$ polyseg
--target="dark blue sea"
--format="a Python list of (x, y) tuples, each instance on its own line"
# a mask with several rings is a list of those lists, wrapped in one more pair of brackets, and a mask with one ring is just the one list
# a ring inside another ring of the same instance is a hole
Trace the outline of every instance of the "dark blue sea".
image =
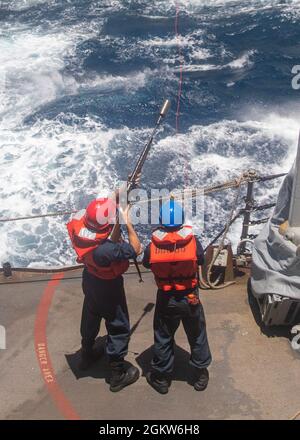
[[(156, 138), (142, 177), (142, 188), (175, 188), (208, 186), (237, 177), (245, 170), (253, 168), (263, 175), (288, 171), (294, 162), (300, 121), (299, 114), (300, 91), (292, 88), (293, 66), (300, 64), (300, 0), (289, 1), (153, 0), (64, 0), (0, 0), (0, 218), (82, 208), (102, 191), (114, 187), (129, 174), (154, 125), (159, 108), (165, 98), (171, 99), (172, 107)], [(0, 224), (0, 262), (9, 261), (15, 266), (27, 266), (71, 264), (75, 261), (66, 233), (66, 216)], [(198, 231), (205, 244), (221, 229), (228, 216), (234, 197), (233, 191), (205, 198), (205, 228)], [(275, 200), (280, 184), (280, 180), (256, 188), (257, 203), (264, 203)], [(240, 222), (231, 229), (230, 238), (235, 246), (240, 234)], [(140, 230), (145, 241), (150, 230)]]

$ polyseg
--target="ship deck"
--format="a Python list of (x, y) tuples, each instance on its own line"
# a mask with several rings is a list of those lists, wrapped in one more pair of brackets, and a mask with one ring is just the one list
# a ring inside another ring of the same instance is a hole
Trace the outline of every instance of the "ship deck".
[[(178, 330), (176, 338), (176, 361), (171, 388), (167, 395), (158, 395), (146, 382), (144, 375), (148, 369), (151, 357), (153, 308), (156, 290), (151, 273), (144, 274), (145, 283), (139, 284), (136, 275), (130, 272), (125, 277), (128, 303), (133, 331), (127, 360), (140, 368), (141, 376), (139, 381), (118, 393), (111, 393), (106, 382), (109, 371), (105, 355), (87, 372), (79, 372), (77, 366), (79, 357), (80, 339), (79, 329), (83, 297), (80, 283), (81, 271), (76, 270), (60, 274), (49, 274), (17, 272), (8, 280), (0, 273), (0, 293), (1, 297), (0, 324), (6, 328), (6, 350), (0, 350), (0, 386), (1, 392), (0, 419), (118, 419), (125, 420), (138, 419), (155, 420), (194, 419), (288, 419), (300, 409), (300, 383), (299, 379), (300, 355), (291, 349), (289, 330), (284, 328), (266, 329), (259, 324), (258, 313), (254, 303), (250, 307), (247, 289), (247, 275), (240, 277), (236, 285), (220, 290), (202, 292), (213, 362), (210, 368), (210, 384), (204, 392), (197, 392), (188, 384), (189, 370), (189, 349), (182, 327)], [(105, 327), (102, 323), (98, 344), (104, 343)]]

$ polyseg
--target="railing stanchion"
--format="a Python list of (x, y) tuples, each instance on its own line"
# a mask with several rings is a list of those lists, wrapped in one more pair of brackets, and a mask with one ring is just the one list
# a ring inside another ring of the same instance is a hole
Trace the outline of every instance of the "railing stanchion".
[[(253, 181), (249, 181), (247, 185), (247, 194), (245, 200), (246, 203), (244, 213), (243, 225), (242, 230), (241, 241), (247, 239), (249, 235), (249, 230), (251, 215), (251, 210), (252, 212), (254, 202), (253, 197), (254, 182)], [(243, 254), (246, 252), (246, 242), (242, 243), (240, 249), (240, 253)]]

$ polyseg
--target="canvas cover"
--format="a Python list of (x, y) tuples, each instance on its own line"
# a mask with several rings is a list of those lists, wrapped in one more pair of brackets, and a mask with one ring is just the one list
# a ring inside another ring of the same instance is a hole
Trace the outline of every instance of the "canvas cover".
[(284, 238), (279, 232), (279, 226), (289, 218), (289, 214), (293, 184), (295, 163), (291, 170), (285, 178), (279, 193), (277, 203), (272, 216), (259, 235), (254, 241), (251, 283), (253, 294), (260, 299), (267, 294), (276, 294), (282, 296), (300, 300), (300, 258), (296, 256), (296, 246), (291, 242)]

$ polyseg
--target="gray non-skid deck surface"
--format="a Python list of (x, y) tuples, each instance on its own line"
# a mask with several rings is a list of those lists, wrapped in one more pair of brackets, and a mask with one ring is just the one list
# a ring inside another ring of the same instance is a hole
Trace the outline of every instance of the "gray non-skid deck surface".
[[(81, 290), (80, 271), (65, 273), (66, 278), (57, 287), (48, 317), (47, 330), (48, 346), (58, 384), (82, 419), (233, 419), (287, 419), (300, 409), (300, 354), (294, 353), (284, 332), (279, 331), (279, 336), (275, 337), (262, 333), (253, 316), (248, 300), (246, 284), (242, 282), (225, 290), (202, 292), (202, 300), (205, 308), (209, 339), (213, 356), (213, 363), (210, 369), (211, 378), (208, 389), (201, 393), (197, 392), (187, 383), (189, 354), (187, 341), (181, 327), (177, 334), (176, 362), (173, 381), (168, 395), (162, 396), (149, 387), (144, 376), (133, 385), (115, 394), (111, 393), (105, 380), (108, 370), (106, 358), (102, 359), (87, 373), (79, 374), (77, 366), (80, 339), (79, 328), (83, 296)], [(7, 349), (0, 351), (0, 386), (1, 392), (0, 419), (59, 419), (63, 418), (48, 392), (41, 375), (34, 348), (34, 324), (38, 305), (47, 283), (42, 281), (35, 283), (0, 285), (0, 295), (1, 301), (0, 324), (6, 326), (7, 338)], [(150, 273), (145, 276), (145, 283), (139, 284), (134, 273), (126, 277), (127, 296), (133, 331), (128, 359), (143, 371), (147, 370), (151, 356), (153, 308), (149, 304), (154, 303), (156, 290)], [(13, 276), (19, 280), (47, 278), (47, 275), (33, 275), (24, 273)], [(147, 311), (136, 327), (146, 307)], [(101, 335), (106, 333), (102, 324)]]

